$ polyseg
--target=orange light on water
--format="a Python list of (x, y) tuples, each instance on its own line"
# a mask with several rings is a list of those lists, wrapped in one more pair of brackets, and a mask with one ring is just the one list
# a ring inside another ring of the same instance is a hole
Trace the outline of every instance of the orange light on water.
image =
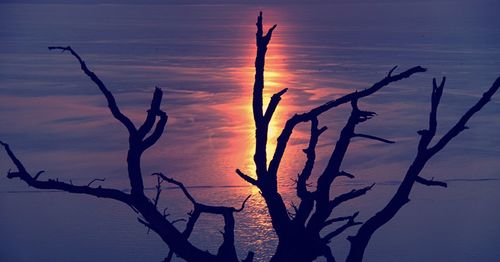
[[(227, 70), (232, 74), (231, 79), (235, 80), (235, 92), (239, 96), (233, 96), (232, 100), (226, 103), (213, 106), (219, 113), (229, 120), (234, 127), (231, 133), (231, 137), (227, 142), (227, 149), (224, 153), (229, 153), (230, 157), (227, 163), (235, 163), (234, 169), (238, 168), (248, 175), (255, 177), (255, 166), (253, 158), (255, 151), (255, 126), (253, 116), (252, 99), (255, 71), (254, 65), (256, 53), (256, 47), (254, 43), (254, 38), (249, 37), (247, 41), (252, 41), (252, 45), (246, 45), (241, 48), (244, 59), (244, 64), (236, 65)], [(273, 37), (267, 51), (266, 56), (264, 75), (263, 110), (265, 112), (272, 96), (274, 94), (285, 88), (290, 88), (287, 84), (295, 82), (294, 77), (287, 67), (288, 56), (286, 51), (288, 46), (284, 42), (286, 38), (276, 33)], [(286, 93), (282, 98), (273, 116), (268, 128), (268, 136), (266, 156), (269, 163), (274, 153), (278, 137), (287, 119), (296, 109), (289, 93)], [(245, 184), (236, 174), (230, 183)], [(253, 36), (255, 33), (255, 27), (248, 27), (248, 36)], [(227, 159), (227, 156), (220, 156)], [(276, 21), (279, 25), (281, 21)]]

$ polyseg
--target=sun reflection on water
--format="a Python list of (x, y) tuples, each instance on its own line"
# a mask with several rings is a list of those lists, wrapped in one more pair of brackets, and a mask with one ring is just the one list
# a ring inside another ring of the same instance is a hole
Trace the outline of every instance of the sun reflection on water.
[[(283, 45), (271, 46), (266, 56), (266, 66), (264, 74), (264, 93), (263, 97), (264, 113), (269, 103), (272, 95), (286, 87), (286, 83), (292, 79), (292, 75), (288, 71), (285, 63), (286, 57), (284, 50)], [(245, 114), (244, 118), (251, 124), (245, 131), (247, 137), (252, 138), (247, 142), (251, 143), (246, 147), (245, 154), (251, 161), (246, 166), (247, 170), (254, 175), (255, 166), (253, 162), (253, 156), (255, 148), (255, 129), (252, 110), (252, 90), (254, 79), (253, 59), (251, 69), (244, 72), (240, 72), (241, 76), (241, 85), (245, 90), (246, 96), (242, 99), (241, 103), (245, 105)], [(290, 106), (291, 101), (287, 98), (285, 94), (274, 114), (268, 129), (267, 158), (268, 164), (271, 159), (275, 149), (277, 139), (286, 120)], [(253, 53), (248, 55), (250, 58), (256, 54)]]
[[(215, 105), (217, 111), (235, 125), (239, 125), (233, 131), (228, 143), (227, 153), (231, 155), (229, 161), (248, 175), (255, 177), (255, 165), (253, 159), (255, 147), (255, 128), (253, 116), (252, 101), (253, 86), (255, 73), (254, 62), (256, 50), (254, 44), (251, 48), (244, 48), (245, 63), (240, 67), (232, 71), (235, 77), (239, 95), (228, 103)], [(276, 239), (264, 200), (260, 195), (259, 189), (254, 186), (250, 186), (236, 175), (230, 177), (232, 184), (246, 185), (235, 189), (236, 199), (242, 199), (249, 194), (253, 195), (243, 213), (238, 215), (239, 226), (236, 233), (245, 242), (245, 246), (260, 254), (271, 254), (276, 244)], [(265, 111), (272, 95), (287, 87), (287, 84), (293, 82), (293, 77), (287, 67), (286, 45), (280, 43), (281, 39), (273, 36), (272, 42), (266, 55), (266, 64), (264, 76), (264, 90), (263, 103)], [(274, 153), (277, 139), (293, 107), (293, 101), (285, 94), (274, 114), (268, 129), (267, 158), (268, 164)]]
[[(253, 117), (252, 98), (255, 70), (254, 65), (256, 52), (256, 48), (254, 44), (241, 47), (244, 61), (227, 70), (231, 74), (235, 84), (234, 94), (230, 100), (212, 106), (222, 118), (226, 119), (231, 125), (229, 138), (223, 142), (226, 146), (224, 150), (219, 151), (217, 155), (211, 157), (216, 161), (224, 160), (224, 164), (234, 165), (232, 170), (238, 168), (249, 176), (256, 177), (253, 157), (255, 152), (255, 126)], [(260, 254), (272, 254), (276, 244), (276, 239), (266, 205), (257, 187), (251, 186), (236, 175), (227, 176), (225, 181), (221, 182), (225, 184), (240, 185), (231, 189), (232, 193), (224, 192), (233, 196), (231, 205), (236, 206), (249, 194), (253, 195), (244, 211), (237, 215), (238, 226), (235, 233), (245, 244), (245, 249), (249, 248)], [(295, 89), (291, 84), (297, 82), (287, 64), (288, 59), (287, 46), (284, 42), (289, 40), (276, 34), (271, 41), (266, 56), (266, 62), (264, 76), (263, 110), (265, 111), (272, 95), (286, 88)], [(298, 106), (288, 91), (282, 98), (268, 127), (267, 158), (268, 164), (274, 153), (278, 137), (287, 119), (296, 111)], [(291, 197), (294, 192), (291, 187), (283, 188), (289, 181), (288, 177), (297, 173), (289, 171), (303, 161), (296, 156), (303, 157), (301, 152), (295, 154), (296, 148), (290, 145), (285, 156), (283, 166), (280, 170), (280, 192), (285, 197)], [(248, 27), (248, 35), (254, 35), (255, 27)], [(246, 40), (255, 41), (252, 37)]]

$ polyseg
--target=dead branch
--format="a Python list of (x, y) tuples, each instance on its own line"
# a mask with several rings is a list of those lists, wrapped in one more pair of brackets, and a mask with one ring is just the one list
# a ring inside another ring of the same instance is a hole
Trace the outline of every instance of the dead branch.
[(355, 176), (345, 171), (340, 171), (338, 175), (339, 176), (343, 176), (347, 177), (351, 179), (354, 179), (355, 177)]
[[(81, 57), (70, 47), (59, 47), (49, 47), (50, 50), (56, 50), (69, 51), (79, 62), (82, 70), (98, 87), (107, 100), (109, 109), (114, 117), (127, 128), (129, 135), (129, 149), (127, 155), (127, 163), (129, 179), (131, 187), (131, 195), (116, 189), (99, 187), (95, 188), (90, 187), (94, 181), (103, 181), (99, 179), (95, 179), (85, 186), (77, 186), (70, 183), (59, 182), (58, 179), (45, 181), (37, 180), (42, 172), (38, 172), (34, 178), (29, 174), (21, 162), (10, 149), (8, 144), (1, 142), (11, 160), (17, 168), (19, 172), (8, 172), (8, 178), (19, 178), (30, 186), (40, 189), (53, 189), (73, 193), (92, 195), (97, 197), (114, 199), (130, 206), (134, 211), (142, 216), (139, 221), (158, 234), (162, 239), (178, 256), (190, 261), (214, 261), (217, 256), (196, 248), (174, 227), (172, 223), (166, 220), (166, 216), (157, 210), (158, 195), (154, 203), (145, 197), (140, 163), (143, 152), (158, 141), (162, 134), (166, 125), (168, 117), (160, 108), (162, 97), (162, 90), (156, 87), (148, 114), (145, 121), (137, 131), (130, 119), (121, 112), (112, 94), (103, 83), (87, 66)], [(156, 117), (160, 117), (156, 126), (149, 137), (145, 137), (153, 128)]]
[(243, 173), (241, 170), (237, 169), (236, 170), (235, 172), (243, 179), (249, 183), (253, 185), (257, 185), (258, 184), (257, 180), (256, 180), (253, 178)]
[(324, 227), (325, 227), (334, 223), (343, 221), (351, 219), (353, 219), (359, 214), (359, 210), (357, 213), (356, 211), (353, 215), (349, 216), (338, 217), (330, 219), (326, 221), (325, 220)]
[(297, 196), (301, 199), (299, 206), (296, 210), (296, 214), (294, 218), (294, 222), (300, 225), (304, 225), (309, 216), (313, 209), (314, 203), (313, 194), (307, 190), (307, 181), (311, 175), (314, 165), (316, 157), (316, 153), (315, 151), (318, 141), (319, 137), (323, 132), (327, 130), (326, 125), (318, 130), (318, 119), (314, 117), (311, 121), (310, 138), (308, 148), (305, 149), (304, 152), (307, 158), (306, 162), (302, 171), (298, 176), (296, 188), (297, 192)]
[(262, 12), (260, 12), (256, 22), (257, 30), (256, 37), (257, 53), (255, 61), (255, 78), (253, 90), (253, 100), (252, 104), (255, 124), (256, 128), (256, 145), (254, 158), (257, 169), (257, 176), (259, 180), (266, 175), (267, 171), (266, 149), (267, 143), (267, 137), (269, 122), (265, 119), (271, 119), (272, 114), (280, 99), (281, 94), (285, 93), (286, 89), (280, 92), (276, 95), (274, 100), (271, 101), (272, 105), (276, 104), (276, 106), (270, 106), (265, 118), (263, 111), (263, 100), (264, 78), (265, 55), (267, 51), (267, 46), (271, 38), (272, 33), (276, 26), (271, 27), (266, 35), (263, 35), (263, 31)]
[[(233, 207), (217, 206), (208, 205), (200, 203), (192, 196), (184, 185), (184, 184), (172, 178), (168, 177), (161, 173), (154, 173), (153, 175), (161, 178), (162, 180), (175, 185), (181, 189), (186, 197), (190, 200), (193, 205), (194, 209), (190, 216), (183, 234), (183, 236), (187, 239), (193, 230), (197, 220), (202, 213), (222, 215), (224, 219), (224, 223), (223, 242), (219, 248), (217, 256), (221, 259), (231, 261), (238, 261), (234, 244), (234, 212), (241, 212), (244, 208), (246, 203), (251, 196), (252, 195), (247, 196), (242, 203), (241, 207), (237, 209)], [(166, 258), (171, 257), (171, 254)]]
[(363, 223), (354, 221), (357, 216), (359, 213), (360, 212), (356, 212), (353, 216), (348, 217), (347, 221), (345, 224), (333, 231), (324, 236), (323, 239), (326, 242), (328, 242), (335, 237), (339, 235), (349, 228), (357, 225), (361, 225)]
[[(374, 113), (359, 110), (357, 103), (357, 99), (351, 101), (352, 110), (349, 119), (341, 131), (340, 135), (336, 143), (330, 158), (324, 170), (317, 180), (317, 188), (314, 194), (316, 202), (316, 209), (311, 218), (307, 226), (310, 230), (319, 231), (324, 223), (328, 218), (336, 205), (332, 204), (330, 200), (330, 188), (335, 178), (341, 173), (340, 168), (351, 141), (351, 138), (354, 136), (355, 128), (358, 124), (368, 119), (368, 117), (374, 115)], [(359, 192), (367, 192), (371, 187), (366, 190), (362, 190), (356, 191), (342, 195), (334, 199), (333, 203), (336, 203), (352, 195), (355, 195)]]
[(117, 200), (131, 206), (131, 200), (129, 195), (119, 190), (115, 189), (106, 188), (100, 187), (96, 188), (92, 188), (89, 186), (78, 186), (50, 179), (47, 181), (41, 181), (36, 179), (29, 174), (22, 163), (15, 155), (8, 144), (0, 141), (0, 143), (6, 151), (10, 159), (15, 165), (19, 172), (10, 172), (7, 177), (10, 179), (14, 178), (18, 178), (20, 179), (30, 186), (39, 189), (46, 189), (59, 190), (79, 194), (84, 194), (94, 196), (100, 198), (107, 198)]
[(37, 173), (34, 177), (35, 181), (36, 180), (40, 177), (39, 176), (45, 172), (44, 170), (38, 172)]
[(429, 128), (418, 132), (421, 136), (418, 146), (417, 155), (408, 169), (404, 178), (398, 189), (392, 198), (385, 207), (369, 219), (363, 224), (355, 235), (349, 238), (351, 245), (346, 262), (358, 262), (362, 261), (365, 249), (372, 235), (382, 226), (392, 219), (403, 206), (409, 202), (409, 195), (415, 182), (430, 185), (446, 186), (443, 182), (433, 181), (427, 180), (419, 176), (429, 159), (442, 149), (455, 137), (461, 132), (466, 129), (467, 122), (488, 103), (500, 87), (500, 77), (498, 77), (492, 85), (474, 105), (468, 110), (464, 114), (454, 126), (433, 146), (428, 148), (430, 142), (436, 133), (437, 121), (437, 110), (443, 91), (445, 81), (445, 77), (438, 86), (434, 78), (433, 83), (433, 87), (431, 99), (431, 111), (429, 117)]
[[(157, 207), (160, 196), (162, 191), (161, 186), (164, 181), (164, 180), (161, 176), (157, 175), (157, 183), (155, 187), (156, 191), (156, 194), (154, 199), (153, 199), (155, 207)], [(155, 175), (155, 172), (154, 174), (151, 175)]]
[(156, 118), (161, 110), (160, 108), (162, 99), (162, 92), (160, 88), (156, 87), (155, 88), (155, 92), (154, 90), (152, 101), (151, 99), (151, 104), (150, 108), (147, 112), (147, 114), (146, 118), (144, 122), (138, 130), (138, 135), (141, 139), (145, 137), (151, 130), (155, 122)]
[(264, 120), (268, 123), (270, 122), (273, 115), (281, 99), (281, 96), (287, 92), (288, 88), (286, 88), (277, 93), (272, 96), (268, 106), (264, 115)]
[[(141, 145), (141, 150), (143, 151), (147, 149), (156, 143), (159, 139), (163, 133), (166, 126), (168, 120), (168, 116), (167, 115), (164, 111), (158, 110), (157, 112), (156, 110), (156, 115), (160, 117), (159, 121), (158, 121), (154, 131), (153, 132), (149, 137), (145, 138)], [(158, 90), (160, 89), (155, 89)]]
[(305, 198), (309, 193), (307, 189), (307, 181), (311, 175), (313, 169), (316, 156), (315, 150), (320, 136), (323, 132), (327, 130), (327, 127), (323, 127), (320, 129), (318, 129), (318, 119), (314, 117), (311, 121), (311, 124), (309, 144), (307, 149), (304, 149), (304, 154), (305, 152), (307, 158), (306, 162), (302, 171), (298, 176), (297, 183), (297, 196), (300, 198)]
[(340, 195), (336, 197), (331, 201), (330, 202), (330, 208), (332, 209), (345, 202), (350, 200), (361, 196), (365, 194), (370, 190), (372, 189), (375, 184), (374, 182), (372, 185), (359, 189), (354, 189), (349, 192)]
[(358, 137), (365, 138), (378, 141), (385, 143), (388, 143), (391, 144), (396, 142), (389, 140), (382, 138), (370, 135), (364, 134), (360, 134), (354, 133), (352, 137)]
[(437, 111), (443, 92), (446, 79), (447, 78), (443, 77), (439, 86), (436, 84), (436, 80), (437, 79), (433, 78), (433, 87), (431, 97), (431, 110), (429, 116), (429, 128), (426, 130), (421, 130), (416, 132), (422, 136), (419, 142), (418, 150), (422, 151), (426, 149), (435, 135), (437, 128)]
[[(99, 181), (104, 182), (105, 180), (105, 178), (99, 179), (100, 178), (95, 178), (97, 179), (94, 179), (87, 184), (88, 187), (90, 187), (92, 183), (97, 182), (95, 181)], [(35, 178), (36, 180), (36, 175)]]
[[(455, 137), (460, 133), (468, 128), (466, 125), (469, 120), (478, 112), (490, 101), (492, 97), (498, 90), (500, 86), (500, 77), (495, 80), (495, 81), (492, 85), (482, 96), (477, 103), (470, 108), (451, 129), (437, 142), (435, 146), (429, 148), (430, 153), (433, 155), (441, 150)], [(444, 85), (444, 81), (443, 79), (442, 85)]]
[(388, 74), (385, 78), (368, 88), (358, 92), (357, 91), (343, 96), (335, 100), (332, 100), (322, 105), (312, 109), (309, 112), (295, 115), (287, 121), (284, 128), (279, 136), (275, 152), (269, 166), (269, 173), (277, 173), (281, 161), (287, 144), (296, 125), (300, 123), (309, 121), (314, 118), (331, 109), (343, 104), (366, 97), (373, 94), (382, 88), (394, 82), (396, 82), (409, 77), (417, 73), (424, 72), (428, 69), (418, 66), (409, 69), (399, 74), (395, 75)]
[(324, 247), (325, 251), (323, 253), (324, 257), (325, 257), (327, 262), (334, 262), (336, 261), (334, 257), (333, 253), (331, 249), (328, 245), (324, 245), (326, 246)]
[(440, 181), (435, 181), (434, 178), (433, 178), (429, 180), (419, 176), (417, 176), (415, 181), (423, 185), (430, 186), (436, 186), (447, 187), (447, 183)]
[(57, 50), (68, 51), (77, 59), (80, 64), (82, 70), (98, 87), (105, 97), (108, 103), (108, 106), (113, 116), (125, 126), (131, 135), (136, 132), (135, 127), (131, 120), (122, 113), (117, 105), (117, 104), (113, 95), (107, 88), (104, 84), (97, 76), (97, 75), (88, 68), (84, 60), (69, 46), (65, 47), (57, 46), (51, 46), (47, 48), (50, 50)]
[(245, 207), (246, 202), (250, 199), (252, 195), (248, 195), (242, 203), (241, 207), (237, 209), (234, 209), (234, 212), (241, 212)]

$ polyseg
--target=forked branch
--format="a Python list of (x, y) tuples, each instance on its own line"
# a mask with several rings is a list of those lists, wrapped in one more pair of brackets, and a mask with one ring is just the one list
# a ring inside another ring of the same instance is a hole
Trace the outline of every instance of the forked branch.
[[(33, 188), (42, 189), (60, 190), (72, 193), (89, 195), (101, 198), (107, 198), (117, 200), (131, 206), (131, 199), (129, 195), (119, 190), (115, 189), (99, 187), (95, 188), (90, 186), (92, 182), (85, 186), (79, 186), (51, 179), (44, 181), (38, 180), (39, 172), (37, 176), (33, 177), (26, 169), (20, 160), (16, 156), (7, 143), (0, 141), (0, 143), (4, 148), (7, 154), (18, 170), (17, 172), (9, 172), (7, 176), (9, 179), (16, 178), (20, 179)], [(97, 182), (98, 179), (92, 180)]]
[(352, 92), (335, 100), (332, 100), (324, 104), (312, 109), (308, 112), (295, 115), (287, 121), (285, 126), (278, 138), (276, 149), (269, 166), (269, 172), (275, 174), (277, 172), (289, 140), (296, 125), (302, 122), (306, 122), (318, 117), (318, 116), (331, 109), (346, 103), (366, 97), (373, 94), (391, 83), (396, 82), (409, 77), (417, 73), (425, 72), (427, 69), (420, 66), (416, 66), (396, 75), (392, 75), (393, 68), (389, 74), (384, 78), (370, 87), (361, 91)]
[(415, 183), (431, 186), (437, 186), (446, 187), (446, 183), (422, 178), (420, 174), (427, 163), (433, 156), (441, 150), (455, 137), (461, 132), (466, 129), (467, 122), (488, 103), (500, 87), (500, 77), (498, 77), (492, 85), (474, 105), (468, 110), (464, 114), (452, 128), (433, 146), (429, 148), (428, 146), (433, 137), (435, 136), (437, 124), (437, 110), (443, 91), (445, 81), (445, 77), (438, 86), (434, 78), (433, 83), (433, 89), (431, 99), (431, 111), (429, 117), (429, 128), (418, 132), (421, 136), (416, 157), (408, 169), (404, 178), (397, 191), (387, 205), (362, 225), (356, 235), (349, 238), (351, 246), (346, 262), (358, 262), (362, 261), (365, 249), (372, 235), (382, 226), (394, 217), (397, 213), (409, 200), (409, 195)]
[(238, 261), (234, 244), (234, 228), (235, 224), (234, 217), (234, 212), (241, 212), (244, 208), (251, 195), (247, 196), (243, 202), (240, 208), (221, 206), (215, 206), (199, 203), (190, 193), (184, 184), (172, 178), (168, 177), (161, 173), (154, 173), (154, 175), (169, 183), (173, 184), (180, 188), (186, 197), (190, 200), (193, 205), (193, 210), (190, 214), (189, 220), (183, 233), (184, 237), (188, 238), (193, 230), (196, 223), (200, 215), (204, 213), (219, 215), (222, 215), (224, 219), (224, 223), (223, 242), (220, 247), (217, 255), (220, 259), (230, 261)]

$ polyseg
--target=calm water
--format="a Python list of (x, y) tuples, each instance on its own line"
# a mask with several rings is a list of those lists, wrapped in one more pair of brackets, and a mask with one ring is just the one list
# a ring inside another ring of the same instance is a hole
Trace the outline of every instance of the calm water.
[[(233, 173), (236, 167), (252, 174), (253, 124), (250, 105), (253, 70), (255, 21), (258, 10), (264, 10), (264, 24), (278, 24), (269, 49), (266, 67), (266, 91), (268, 96), (284, 87), (290, 89), (282, 101), (270, 130), (271, 147), (284, 122), (289, 117), (353, 90), (366, 88), (383, 77), (396, 64), (402, 70), (417, 65), (428, 67), (429, 71), (393, 85), (361, 103), (361, 107), (379, 113), (376, 118), (360, 126), (361, 131), (398, 141), (393, 145), (382, 145), (368, 141), (354, 141), (342, 168), (357, 175), (357, 181), (338, 181), (333, 190), (340, 193), (377, 181), (375, 188), (365, 197), (340, 208), (338, 216), (361, 210), (360, 218), (369, 217), (387, 201), (414, 155), (418, 138), (416, 131), (426, 127), (432, 77), (448, 77), (439, 117), (439, 131), (444, 132), (490, 85), (500, 72), (500, 25), (496, 12), (500, 6), (496, 1), (386, 1), (377, 4), (370, 2), (297, 4), (229, 4), (218, 0), (218, 4), (188, 5), (162, 4), (138, 5), (100, 4), (0, 4), (0, 138), (9, 142), (31, 171), (48, 170), (44, 176), (85, 184), (94, 178), (107, 178), (103, 185), (125, 189), (128, 185), (125, 174), (126, 130), (110, 117), (103, 98), (69, 55), (46, 50), (49, 45), (72, 45), (115, 94), (123, 111), (138, 124), (143, 120), (154, 86), (160, 86), (165, 92), (164, 107), (170, 116), (166, 134), (143, 158), (144, 174), (161, 171), (190, 185), (195, 196), (208, 203), (238, 206), (248, 193), (253, 195), (247, 208), (237, 216), (237, 244), (242, 255), (251, 250), (256, 251), (258, 261), (268, 260), (276, 244), (267, 214), (257, 190), (248, 186)], [(462, 134), (429, 164), (424, 176), (449, 180), (449, 189), (415, 187), (410, 202), (396, 218), (376, 233), (367, 251), (366, 261), (497, 261), (499, 250), (500, 151), (500, 100), (496, 98), (470, 123), (471, 129)], [(169, 252), (156, 235), (150, 234), (138, 223), (130, 210), (118, 203), (54, 192), (28, 193), (26, 185), (1, 176), (0, 184), (0, 261), (159, 261)], [(293, 181), (304, 160), (307, 125), (295, 131), (280, 171), (280, 190), (289, 202), (294, 201)], [(346, 120), (349, 108), (341, 108), (323, 116), (319, 121), (330, 128), (320, 142), (316, 171), (320, 172), (333, 146), (338, 130)], [(219, 217), (203, 217), (191, 238), (200, 246), (215, 251), (221, 240)], [(177, 190), (165, 190), (160, 203), (176, 218), (184, 218), (191, 207)], [(348, 244), (344, 236), (334, 243), (336, 256), (342, 261)], [(1, 152), (0, 170), (3, 174), (12, 166)], [(155, 182), (146, 176), (146, 184), (153, 187)]]

